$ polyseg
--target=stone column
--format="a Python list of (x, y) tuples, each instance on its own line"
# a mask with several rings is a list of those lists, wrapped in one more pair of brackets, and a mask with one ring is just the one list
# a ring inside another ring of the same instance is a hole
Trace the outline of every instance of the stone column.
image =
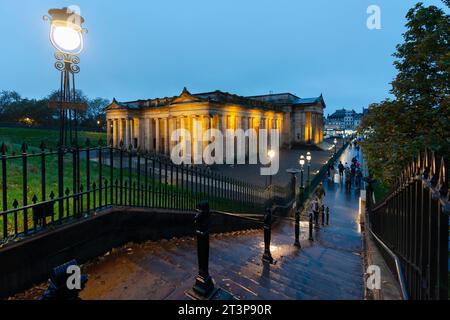
[(130, 134), (130, 120), (131, 119), (127, 118), (125, 120), (125, 130), (124, 135), (125, 133), (124, 144), (124, 145), (127, 150), (129, 146)]
[(156, 141), (155, 150), (158, 154), (159, 153), (161, 152), (160, 143), (160, 120), (159, 118), (155, 118), (155, 135)]
[[(141, 142), (140, 131), (140, 123), (139, 118), (133, 118), (131, 124), (132, 124), (131, 131), (132, 129), (131, 136), (131, 144), (133, 148), (138, 148)], [(136, 146), (134, 142), (136, 141), (137, 140)]]
[(167, 135), (167, 139), (169, 143), (169, 149), (168, 153), (170, 154), (172, 152), (172, 148), (176, 145), (176, 142), (171, 141), (172, 135), (172, 134), (177, 128), (176, 118), (172, 117), (168, 118), (169, 125), (169, 129)]
[(226, 161), (226, 147), (227, 143), (226, 140), (227, 120), (227, 115), (220, 115), (219, 118), (219, 123), (220, 129), (222, 133), (224, 138), (223, 143), (223, 157), (225, 163)]
[[(241, 120), (241, 127), (245, 134), (249, 128), (249, 118), (246, 116), (242, 116)], [(246, 158), (248, 158), (249, 144), (249, 137), (245, 136), (245, 154)]]
[(108, 146), (109, 145), (111, 140), (111, 119), (107, 119), (106, 124), (106, 130), (107, 136), (106, 140)]
[[(117, 147), (119, 142), (118, 141), (118, 121), (117, 119), (113, 119), (112, 121), (113, 125), (113, 146), (116, 147)], [(110, 143), (109, 141), (108, 144)]]
[(164, 154), (169, 154), (169, 149), (168, 126), (168, 119), (167, 117), (163, 119), (163, 126), (164, 148)]
[(125, 143), (125, 124), (125, 119), (120, 118), (119, 120), (118, 118), (119, 130), (118, 129), (119, 133), (118, 145), (120, 146), (120, 143)]
[[(202, 116), (202, 136), (204, 136), (207, 131), (211, 128), (211, 119), (210, 115), (206, 115)], [(203, 141), (203, 149), (204, 151), (209, 144), (211, 139), (211, 135), (209, 133), (207, 136), (207, 140)]]
[(149, 152), (154, 150), (154, 142), (153, 144), (154, 137), (153, 128), (154, 130), (153, 120), (152, 118), (148, 118), (144, 120), (147, 122), (146, 127), (146, 137), (147, 135), (146, 144), (146, 150), (149, 151)]

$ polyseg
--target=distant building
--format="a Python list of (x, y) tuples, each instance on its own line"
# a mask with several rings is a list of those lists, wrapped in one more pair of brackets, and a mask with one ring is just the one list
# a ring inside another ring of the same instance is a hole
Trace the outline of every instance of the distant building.
[(220, 91), (192, 94), (185, 88), (179, 96), (123, 102), (115, 100), (106, 108), (107, 128), (108, 141), (112, 141), (114, 146), (119, 146), (121, 142), (126, 147), (137, 148), (138, 146), (143, 150), (169, 154), (174, 142), (170, 141), (172, 131), (179, 128), (188, 129), (194, 136), (193, 125), (194, 120), (200, 121), (202, 131), (213, 128), (223, 131), (227, 129), (274, 129), (279, 131), (280, 145), (289, 148), (299, 144), (320, 144), (323, 140), (324, 122), (323, 111), (326, 107), (323, 96), (312, 98), (300, 98), (290, 93), (274, 94), (246, 97), (236, 95)]
[(325, 122), (325, 129), (328, 135), (341, 135), (347, 133), (353, 133), (358, 127), (361, 123), (363, 117), (363, 113), (358, 113), (354, 110), (339, 109), (333, 114), (328, 116)]

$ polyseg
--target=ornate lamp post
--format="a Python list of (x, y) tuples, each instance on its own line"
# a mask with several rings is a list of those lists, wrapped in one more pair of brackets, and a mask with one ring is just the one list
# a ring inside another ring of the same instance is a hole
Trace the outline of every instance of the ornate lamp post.
[(312, 157), (311, 152), (307, 152), (307, 154), (306, 159), (308, 163), (307, 180), (307, 185), (308, 191), (309, 193), (310, 181), (310, 170)]
[(77, 145), (78, 132), (77, 123), (78, 112), (86, 109), (86, 104), (82, 103), (76, 102), (75, 74), (79, 73), (80, 69), (78, 65), (80, 61), (78, 55), (83, 51), (84, 45), (84, 40), (83, 36), (87, 31), (81, 27), (85, 20), (80, 15), (69, 8), (64, 8), (60, 9), (52, 9), (48, 10), (49, 16), (44, 16), (44, 20), (50, 21), (51, 25), (50, 34), (50, 40), (52, 45), (55, 49), (55, 67), (61, 73), (59, 95), (58, 100), (49, 102), (49, 107), (59, 109), (60, 123), (60, 138), (59, 142), (60, 146), (72, 146)]
[(303, 183), (303, 174), (305, 171), (305, 156), (303, 155), (300, 156), (300, 162), (299, 160), (300, 166), (300, 201), (304, 202), (303, 201), (303, 194), (305, 190), (305, 187)]
[(335, 156), (337, 153), (337, 144), (338, 142), (336, 138), (334, 140), (335, 152)]

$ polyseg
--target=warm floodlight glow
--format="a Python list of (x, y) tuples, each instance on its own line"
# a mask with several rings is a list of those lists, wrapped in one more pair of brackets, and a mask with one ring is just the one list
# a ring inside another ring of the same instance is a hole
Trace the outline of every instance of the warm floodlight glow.
[(49, 10), (49, 16), (45, 16), (44, 19), (51, 22), (50, 38), (51, 42), (55, 49), (60, 52), (71, 55), (76, 55), (82, 52), (84, 44), (83, 34), (85, 31), (82, 26), (84, 19), (76, 12), (69, 8), (64, 8), (60, 9), (53, 9)]
[(269, 158), (272, 160), (274, 159), (276, 154), (274, 150), (270, 150), (268, 153)]
[(51, 40), (55, 48), (63, 52), (70, 53), (80, 53), (82, 48), (82, 34), (76, 30), (70, 27), (66, 26), (52, 26)]

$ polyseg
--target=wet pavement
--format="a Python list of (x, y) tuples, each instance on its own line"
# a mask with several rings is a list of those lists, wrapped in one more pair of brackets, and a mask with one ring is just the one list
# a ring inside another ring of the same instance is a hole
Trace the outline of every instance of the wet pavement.
[[(333, 147), (329, 150), (321, 150), (317, 148), (303, 148), (290, 150), (284, 149), (280, 149), (279, 170), (277, 174), (273, 176), (272, 180), (273, 184), (285, 187), (290, 181), (291, 176), (285, 171), (292, 168), (299, 169), (299, 161), (300, 155), (305, 155), (309, 151), (311, 152), (312, 156), (311, 168), (310, 169), (311, 179), (333, 155), (335, 151)], [(266, 186), (269, 184), (269, 180), (268, 176), (261, 176), (260, 171), (262, 165), (247, 165), (222, 165), (213, 167), (213, 171), (231, 177), (238, 179), (242, 179), (244, 176), (246, 181), (252, 184), (262, 186)], [(343, 141), (339, 139), (338, 148), (342, 147)], [(305, 183), (306, 181), (306, 167), (305, 169)], [(327, 140), (330, 145), (332, 140)]]
[[(276, 263), (272, 265), (262, 263), (261, 259), (264, 247), (262, 230), (251, 230), (211, 236), (210, 261), (210, 273), (216, 285), (231, 293), (238, 299), (306, 299), (335, 300), (364, 298), (363, 273), (362, 242), (358, 219), (358, 204), (359, 196), (357, 190), (346, 192), (343, 182), (324, 181), (326, 194), (325, 203), (331, 210), (331, 224), (314, 232), (315, 241), (308, 241), (308, 222), (301, 222), (301, 249), (294, 247), (294, 223), (290, 220), (283, 220), (273, 229), (271, 250)], [(84, 299), (189, 299), (185, 293), (193, 285), (197, 269), (196, 243), (193, 238), (184, 238), (137, 244), (129, 244), (89, 263), (83, 267), (89, 278), (87, 286), (80, 296)], [(353, 155), (348, 149), (341, 157), (349, 163)], [(24, 294), (15, 298), (33, 298)]]

